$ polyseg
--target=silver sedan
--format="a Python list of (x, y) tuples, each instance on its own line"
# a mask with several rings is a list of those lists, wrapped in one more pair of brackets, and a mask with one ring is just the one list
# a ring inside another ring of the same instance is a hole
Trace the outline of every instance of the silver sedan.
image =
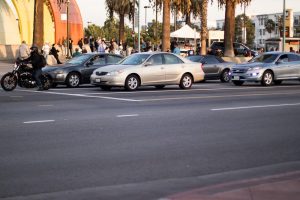
[(201, 67), (198, 63), (195, 63), (174, 54), (162, 52), (147, 52), (145, 53), (137, 53), (129, 56), (124, 59), (117, 65), (113, 65), (96, 69), (91, 76), (91, 84), (99, 86), (104, 90), (108, 90), (112, 87), (124, 87), (128, 90), (136, 90), (140, 86), (154, 86), (157, 88), (162, 88), (166, 85), (179, 85), (180, 88), (184, 89), (188, 89), (192, 86), (193, 82), (198, 82), (204, 80), (204, 73)]
[(279, 85), (284, 80), (300, 80), (300, 55), (295, 53), (281, 52), (269, 52), (258, 56), (251, 60), (245, 64), (239, 64), (232, 68), (232, 74), (231, 81), (236, 85), (242, 85), (245, 81), (256, 82), (260, 82), (264, 86), (269, 86), (273, 84)]

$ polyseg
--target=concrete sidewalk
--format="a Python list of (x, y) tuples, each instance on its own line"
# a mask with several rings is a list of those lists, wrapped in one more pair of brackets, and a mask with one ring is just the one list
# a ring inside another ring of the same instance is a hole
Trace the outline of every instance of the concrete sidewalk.
[(176, 194), (163, 199), (164, 200), (300, 200), (300, 171), (294, 172), (260, 178), (233, 182), (202, 188), (189, 191), (182, 193)]

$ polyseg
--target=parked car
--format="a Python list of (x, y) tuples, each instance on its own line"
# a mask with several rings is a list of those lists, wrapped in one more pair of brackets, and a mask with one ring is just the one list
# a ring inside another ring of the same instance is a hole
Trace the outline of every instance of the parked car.
[(128, 90), (136, 90), (140, 86), (147, 85), (154, 86), (159, 89), (172, 84), (179, 85), (183, 89), (189, 89), (194, 82), (202, 81), (204, 78), (204, 72), (199, 64), (171, 53), (161, 52), (147, 52), (143, 53), (137, 53), (129, 56), (116, 65), (99, 68), (92, 73), (91, 78), (91, 84), (99, 86), (104, 90), (109, 90), (113, 87), (124, 87)]
[(93, 71), (98, 68), (109, 65), (115, 64), (124, 58), (118, 55), (103, 53), (86, 53), (88, 54), (83, 54), (77, 57), (72, 58), (65, 63), (60, 65), (50, 66), (43, 68), (43, 72), (46, 73), (52, 82), (52, 86), (55, 87), (59, 84), (67, 85), (69, 87), (77, 87), (82, 84), (90, 83), (90, 77)]
[[(234, 54), (237, 56), (238, 55), (244, 55), (244, 56), (248, 54), (249, 51), (251, 55), (252, 56), (254, 57), (258, 55), (258, 52), (251, 49), (245, 45), (241, 43), (234, 42), (233, 45), (234, 50)], [(213, 55), (220, 56), (218, 57), (224, 56), (225, 47), (224, 46), (224, 42), (213, 42), (209, 48), (207, 53)]]
[(229, 62), (224, 61), (223, 59), (217, 56), (211, 55), (196, 55), (187, 57), (190, 61), (197, 62), (202, 64), (202, 68), (205, 74), (205, 80), (212, 79), (220, 79), (222, 83), (223, 82), (229, 82), (231, 77), (230, 72), (231, 69), (234, 64), (235, 66), (235, 63)]
[(273, 84), (281, 84), (283, 80), (300, 80), (300, 55), (295, 53), (279, 52), (267, 52), (269, 53), (264, 53), (256, 57), (249, 62), (244, 64), (239, 64), (232, 68), (232, 82), (236, 85), (242, 85), (246, 81), (256, 82), (260, 82), (264, 86), (269, 86)]

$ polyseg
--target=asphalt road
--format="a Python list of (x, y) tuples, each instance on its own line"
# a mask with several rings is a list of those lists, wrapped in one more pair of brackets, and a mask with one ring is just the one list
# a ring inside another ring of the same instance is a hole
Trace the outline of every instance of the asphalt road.
[(300, 82), (288, 82), (276, 87), (262, 87), (256, 83), (239, 87), (214, 81), (194, 85), (191, 90), (181, 90), (174, 86), (169, 86), (162, 90), (157, 90), (150, 87), (142, 88), (135, 92), (129, 92), (119, 89), (103, 91), (96, 87), (89, 86), (73, 89), (63, 87), (40, 92), (30, 89), (17, 88), (13, 93), (0, 90), (0, 199), (76, 199), (112, 199), (133, 200), (162, 199), (171, 194), (217, 183), (263, 176), (300, 169)]

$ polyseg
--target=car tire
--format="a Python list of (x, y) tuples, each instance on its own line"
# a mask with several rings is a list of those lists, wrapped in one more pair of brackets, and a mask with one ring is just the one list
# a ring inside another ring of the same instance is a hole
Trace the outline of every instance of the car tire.
[(155, 88), (158, 89), (162, 89), (166, 86), (164, 85), (156, 85)]
[(100, 86), (101, 89), (105, 91), (108, 91), (113, 87), (109, 86)]
[(272, 72), (268, 70), (264, 72), (262, 77), (261, 84), (261, 85), (266, 86), (270, 86), (272, 85), (274, 80), (274, 76)]
[(70, 87), (74, 88), (79, 86), (80, 82), (80, 75), (77, 73), (72, 72), (72, 73), (69, 74), (66, 79), (66, 83), (68, 87)]
[(276, 85), (280, 85), (282, 82), (282, 80), (274, 80), (274, 84)]
[(232, 81), (234, 85), (238, 86), (242, 86), (244, 82), (245, 81)]
[(125, 89), (129, 91), (133, 91), (137, 89), (140, 85), (140, 81), (138, 77), (137, 76), (132, 74), (133, 75), (130, 75), (126, 78), (125, 83)]
[(193, 79), (191, 75), (189, 74), (184, 74), (181, 79), (180, 82), (179, 87), (182, 89), (190, 89), (193, 83)]
[(220, 78), (221, 82), (226, 83), (230, 81), (230, 76), (229, 71), (230, 70), (226, 69), (222, 71)]

